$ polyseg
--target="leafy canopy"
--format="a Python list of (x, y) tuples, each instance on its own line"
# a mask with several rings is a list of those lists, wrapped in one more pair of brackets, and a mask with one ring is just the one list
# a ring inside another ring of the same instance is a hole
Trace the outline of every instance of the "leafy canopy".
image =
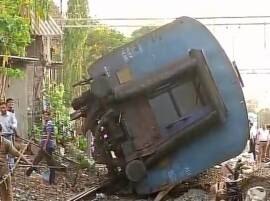
[[(50, 0), (0, 0), (0, 54), (5, 55), (2, 60), (0, 67), (4, 68), (8, 62), (8, 55), (16, 55), (25, 56), (25, 49), (31, 42), (30, 17), (30, 13), (32, 10), (36, 14), (41, 17), (45, 17), (49, 6)], [(9, 68), (7, 69), (1, 69), (0, 73), (9, 76), (14, 77), (18, 77), (18, 69)]]

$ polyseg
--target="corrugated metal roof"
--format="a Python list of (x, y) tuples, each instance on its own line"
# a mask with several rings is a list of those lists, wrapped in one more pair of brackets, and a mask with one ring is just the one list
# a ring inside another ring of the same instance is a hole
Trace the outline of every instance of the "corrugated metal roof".
[(35, 15), (34, 13), (31, 13), (31, 22), (32, 34), (36, 35), (45, 36), (53, 36), (62, 35), (63, 33), (61, 29), (56, 23), (54, 19), (50, 16), (45, 20), (43, 20)]

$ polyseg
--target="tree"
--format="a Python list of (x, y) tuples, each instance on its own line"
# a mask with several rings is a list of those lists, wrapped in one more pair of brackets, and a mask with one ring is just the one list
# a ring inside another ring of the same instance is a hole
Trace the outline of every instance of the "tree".
[(38, 2), (30, 0), (5, 0), (0, 2), (0, 54), (5, 56), (0, 58), (1, 59), (0, 70), (0, 83), (1, 87), (0, 92), (1, 99), (4, 95), (7, 81), (8, 77), (17, 77), (19, 70), (6, 65), (10, 62), (8, 59), (10, 55), (16, 55), (25, 56), (25, 48), (29, 45), (31, 41), (30, 24), (30, 12), (33, 11), (38, 15), (44, 17), (48, 10), (49, 0), (38, 1)]
[[(94, 28), (73, 28), (69, 27), (65, 29), (64, 34), (64, 61), (63, 82), (65, 87), (66, 93), (65, 100), (66, 98), (66, 104), (69, 105), (72, 98), (81, 95), (82, 87), (73, 88), (72, 85), (82, 79), (82, 78), (87, 76), (87, 70), (88, 66), (99, 58), (106, 54), (115, 48), (125, 43), (127, 40), (124, 35), (119, 32), (109, 28), (105, 26), (99, 25), (98, 22), (91, 21), (91, 23), (98, 25)], [(86, 18), (88, 15), (88, 7), (87, 0), (77, 1), (79, 0), (69, 0), (68, 5), (68, 9), (67, 16), (70, 18), (77, 18), (78, 20), (73, 20), (67, 23), (72, 23), (72, 25), (86, 25), (87, 22), (83, 21), (80, 21), (80, 18)]]
[(133, 39), (140, 37), (156, 29), (156, 27), (154, 26), (144, 26), (134, 31), (131, 35)]
[(111, 29), (105, 26), (100, 26), (98, 27), (93, 29), (89, 31), (87, 42), (88, 50), (87, 59), (87, 63), (90, 64), (92, 63), (101, 57), (107, 54), (114, 49), (126, 43), (128, 40), (124, 35), (117, 31), (113, 29)]
[(60, 8), (52, 1), (50, 1), (49, 4), (49, 11), (48, 11), (50, 16), (53, 18), (62, 18), (62, 14)]
[[(66, 92), (65, 95), (66, 103), (69, 105), (72, 97), (80, 94), (82, 90), (78, 89), (74, 90), (72, 87), (73, 84), (81, 79), (84, 71), (83, 70), (85, 63), (86, 43), (88, 35), (88, 28), (66, 28), (64, 31), (64, 59), (63, 78), (64, 87)], [(88, 0), (68, 0), (68, 9), (67, 14), (68, 18), (78, 19), (77, 21), (70, 22), (77, 25), (83, 25), (86, 23), (79, 20), (79, 19), (88, 17)]]
[(53, 111), (55, 124), (55, 133), (57, 141), (58, 142), (63, 141), (65, 137), (64, 133), (67, 134), (67, 133), (71, 127), (70, 125), (69, 114), (69, 108), (65, 106), (64, 101), (64, 95), (65, 93), (63, 84), (60, 84), (56, 85), (56, 83), (48, 83), (46, 87), (46, 94), (45, 92), (46, 99), (49, 103), (50, 110)]

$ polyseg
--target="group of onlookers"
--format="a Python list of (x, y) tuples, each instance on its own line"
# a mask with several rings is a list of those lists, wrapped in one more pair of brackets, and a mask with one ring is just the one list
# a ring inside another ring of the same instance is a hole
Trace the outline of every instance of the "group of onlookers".
[(254, 160), (259, 163), (265, 162), (269, 162), (270, 160), (270, 134), (269, 130), (266, 125), (262, 128), (257, 129), (251, 122), (250, 127), (250, 140), (249, 142), (250, 152), (253, 153)]
[(48, 167), (50, 171), (49, 176), (49, 184), (55, 184), (55, 174), (54, 161), (52, 155), (55, 149), (56, 143), (55, 145), (54, 127), (53, 123), (51, 119), (51, 114), (49, 110), (43, 111), (43, 130), (40, 143), (40, 149), (36, 157), (34, 158), (33, 163), (27, 160), (23, 155), (23, 153), (19, 152), (20, 148), (15, 142), (15, 138), (24, 139), (18, 135), (17, 126), (17, 121), (14, 109), (15, 102), (11, 97), (5, 101), (0, 101), (0, 196), (1, 200), (8, 201), (12, 201), (13, 197), (11, 181), (11, 176), (15, 167), (15, 158), (13, 157), (18, 157), (27, 163), (29, 167), (26, 171), (26, 175), (30, 176), (33, 171), (38, 171), (37, 168), (38, 163), (43, 159), (47, 160)]

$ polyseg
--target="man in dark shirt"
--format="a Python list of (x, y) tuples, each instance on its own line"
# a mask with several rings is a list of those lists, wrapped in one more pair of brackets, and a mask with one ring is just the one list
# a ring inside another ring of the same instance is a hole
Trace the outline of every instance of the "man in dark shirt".
[[(51, 119), (51, 115), (49, 111), (44, 111), (43, 113), (44, 123), (43, 128), (43, 132), (41, 138), (40, 146), (42, 147), (39, 151), (33, 162), (33, 165), (38, 165), (39, 162), (42, 161), (43, 157), (46, 161), (48, 166), (54, 166), (55, 164), (52, 156), (53, 152), (55, 149), (55, 141), (54, 130), (54, 126)], [(51, 168), (50, 169), (49, 184), (54, 184), (55, 182), (55, 169)], [(33, 170), (35, 170), (35, 168), (34, 167), (30, 167), (26, 172), (26, 176), (30, 176)]]

